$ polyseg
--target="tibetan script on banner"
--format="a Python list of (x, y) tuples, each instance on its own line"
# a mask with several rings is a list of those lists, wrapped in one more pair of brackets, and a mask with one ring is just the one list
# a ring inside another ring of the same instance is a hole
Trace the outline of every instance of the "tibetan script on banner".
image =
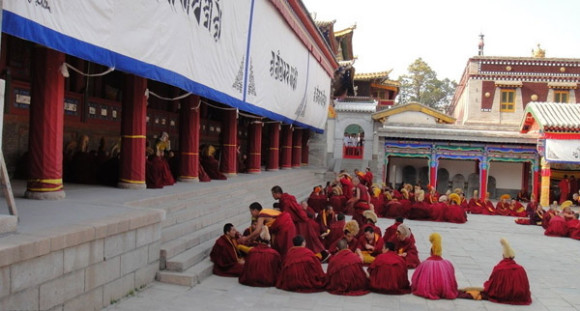
[(221, 26), (222, 18), (222, 7), (219, 0), (168, 0), (169, 4), (175, 6), (176, 3), (181, 5), (182, 9), (186, 12), (187, 15), (193, 14), (199, 26), (201, 26), (207, 29), (213, 37), (215, 41), (219, 40), (221, 36), (222, 24)]

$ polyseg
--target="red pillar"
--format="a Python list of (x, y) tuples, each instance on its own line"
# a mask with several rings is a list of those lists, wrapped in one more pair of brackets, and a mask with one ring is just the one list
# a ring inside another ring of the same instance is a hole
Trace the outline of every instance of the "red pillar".
[(179, 180), (185, 182), (199, 181), (199, 150), (200, 128), (200, 97), (196, 95), (191, 95), (181, 101), (180, 122), (180, 163)]
[(309, 148), (308, 141), (310, 137), (310, 131), (308, 130), (303, 130), (302, 143), (302, 166), (307, 166), (309, 163)]
[(521, 187), (527, 191), (529, 187), (529, 180), (530, 164), (532, 163), (528, 162), (524, 162), (523, 164), (522, 175)]
[(125, 82), (122, 106), (122, 118), (121, 122), (122, 142), (120, 164), (120, 173), (118, 187), (128, 189), (142, 189), (146, 188), (145, 177), (145, 166), (146, 160), (145, 156), (146, 126), (146, 101), (145, 92), (147, 88), (147, 79), (138, 76), (127, 74), (125, 77)]
[(429, 160), (430, 167), (429, 184), (431, 187), (436, 188), (437, 184), (437, 178), (438, 164), (438, 160), (434, 159), (430, 159), (432, 160)]
[(220, 171), (225, 174), (231, 176), (237, 175), (237, 127), (238, 124), (237, 119), (237, 110), (232, 109), (230, 110), (225, 110), (223, 114), (223, 129), (222, 134), (223, 136), (221, 156)]
[(279, 153), (280, 139), (280, 135), (281, 123), (269, 123), (269, 148), (268, 163), (267, 170), (271, 171), (275, 171), (279, 169)]
[(25, 197), (33, 199), (63, 199), (65, 195), (62, 179), (63, 145), (64, 111), (64, 78), (60, 72), (59, 68), (65, 60), (65, 54), (60, 52), (42, 47), (35, 47), (33, 52), (32, 69), (30, 117), (29, 122), (29, 175)]
[(301, 166), (302, 158), (302, 136), (303, 130), (301, 129), (294, 129), (292, 141), (293, 146), (292, 149), (292, 167), (294, 168), (298, 168)]
[(282, 128), (281, 140), (282, 148), (280, 165), (282, 169), (291, 169), (292, 165), (291, 160), (292, 162), (292, 137), (293, 133), (291, 125), (283, 125)]
[(263, 123), (260, 121), (255, 121), (250, 124), (249, 133), (250, 138), (249, 141), (249, 155), (247, 159), (248, 167), (247, 173), (256, 174), (261, 172), (261, 161), (262, 139), (262, 129)]
[(484, 199), (487, 193), (488, 167), (488, 163), (487, 159), (484, 158), (484, 160), (480, 161), (479, 167), (480, 175), (480, 189), (479, 191), (480, 195), (480, 199)]

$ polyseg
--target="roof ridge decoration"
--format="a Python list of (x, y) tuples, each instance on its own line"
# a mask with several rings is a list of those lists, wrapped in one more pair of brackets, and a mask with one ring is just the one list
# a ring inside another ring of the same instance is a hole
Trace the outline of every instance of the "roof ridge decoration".
[(389, 69), (389, 70), (377, 72), (365, 73), (356, 73), (354, 77), (355, 80), (371, 79), (375, 79), (384, 78), (388, 79), (389, 74), (391, 73), (393, 69)]
[(354, 25), (341, 30), (335, 31), (335, 37), (337, 37), (345, 35), (351, 33), (355, 30), (357, 26), (356, 23)]

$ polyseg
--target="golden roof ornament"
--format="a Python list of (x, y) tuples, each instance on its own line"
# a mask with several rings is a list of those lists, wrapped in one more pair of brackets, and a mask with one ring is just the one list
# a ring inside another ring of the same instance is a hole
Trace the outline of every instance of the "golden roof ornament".
[(536, 58), (544, 58), (545, 56), (545, 52), (547, 52), (543, 49), (541, 49), (539, 42), (537, 45), (537, 48), (532, 50), (532, 56)]

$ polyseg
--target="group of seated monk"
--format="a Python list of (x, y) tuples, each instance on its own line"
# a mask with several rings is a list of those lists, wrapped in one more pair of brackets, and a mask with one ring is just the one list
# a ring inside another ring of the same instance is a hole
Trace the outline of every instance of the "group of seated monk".
[[(427, 194), (418, 184), (414, 187), (409, 184), (404, 184), (397, 190), (375, 184), (368, 185), (368, 178), (356, 175), (352, 178), (347, 172), (340, 172), (333, 183), (329, 182), (325, 188), (321, 186), (316, 186), (308, 198), (308, 204), (317, 211), (321, 210), (327, 205), (331, 205), (335, 212), (350, 215), (362, 225), (364, 221), (364, 212), (371, 210), (381, 217), (395, 218), (400, 217), (416, 220), (427, 220), (460, 223), (465, 223), (467, 219), (468, 202), (464, 197), (461, 189), (457, 189), (452, 194), (440, 196), (433, 187), (428, 187)], [(368, 176), (368, 172), (363, 176)]]
[[(238, 277), (241, 284), (262, 287), (274, 286), (283, 290), (307, 293), (325, 291), (338, 295), (364, 295), (371, 291), (386, 294), (405, 294), (409, 293), (430, 299), (454, 299), (458, 297), (472, 299), (487, 299), (495, 302), (513, 304), (531, 304), (531, 297), (526, 271), (513, 260), (514, 254), (504, 238), (501, 242), (504, 247), (504, 259), (496, 266), (482, 288), (474, 288), (458, 289), (453, 266), (451, 262), (442, 258), (441, 236), (435, 232), (428, 237), (431, 244), (431, 256), (417, 266), (409, 283), (408, 272), (408, 264), (392, 242), (382, 243), (369, 267), (365, 270), (365, 256), (360, 247), (352, 249), (345, 237), (336, 242), (336, 251), (330, 259), (325, 273), (319, 257), (306, 246), (306, 240), (300, 234), (292, 237), (292, 245), (282, 257), (278, 251), (269, 246), (270, 241), (276, 241), (269, 233), (271, 227), (263, 226), (256, 235), (259, 236), (258, 243), (248, 250), (243, 248), (236, 239), (238, 233), (232, 224), (225, 224), (224, 233), (216, 242), (209, 256), (214, 264), (214, 275)], [(399, 228), (403, 231), (409, 230), (404, 224), (395, 223), (397, 237), (401, 235)], [(373, 239), (365, 234), (361, 242)], [(242, 252), (247, 252), (246, 257), (242, 259)], [(353, 227), (357, 225), (356, 221), (351, 221)], [(371, 233), (372, 229), (364, 232)], [(349, 226), (348, 230), (355, 230)]]
[(580, 241), (580, 225), (579, 214), (572, 211), (573, 202), (569, 200), (559, 205), (556, 200), (547, 210), (545, 210), (537, 204), (532, 196), (527, 208), (528, 217), (515, 219), (516, 224), (529, 225), (535, 225), (542, 226), (544, 230), (544, 234), (548, 236), (569, 237)]

